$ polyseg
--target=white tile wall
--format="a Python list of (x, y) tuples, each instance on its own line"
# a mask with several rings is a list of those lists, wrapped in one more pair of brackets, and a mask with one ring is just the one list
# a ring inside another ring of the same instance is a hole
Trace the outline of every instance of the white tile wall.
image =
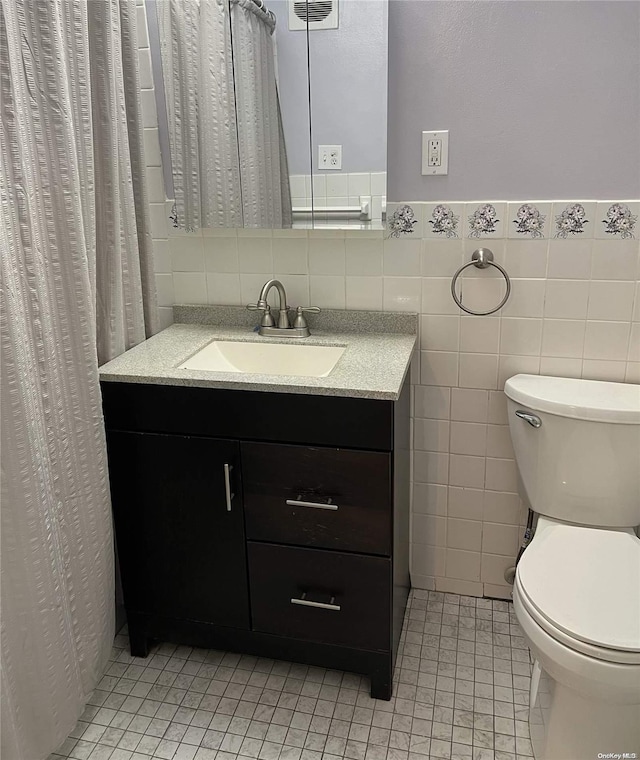
[[(358, 173), (336, 172), (323, 172), (313, 175), (313, 201), (316, 208), (320, 208), (328, 206), (359, 206), (361, 196), (371, 196), (371, 215), (373, 220), (379, 221), (382, 217), (382, 213), (386, 198), (386, 172)], [(311, 188), (312, 180), (310, 175), (290, 175), (290, 187), (293, 207), (309, 207), (311, 203)]]
[[(413, 437), (412, 578), (415, 586), (468, 594), (508, 596), (510, 591), (503, 578), (504, 570), (513, 564), (527, 515), (517, 493), (517, 478), (502, 389), (505, 379), (518, 371), (636, 382), (640, 380), (640, 289), (636, 283), (640, 269), (640, 249), (636, 240), (531, 240), (493, 239), (488, 244), (512, 277), (512, 297), (502, 311), (490, 317), (467, 316), (454, 305), (450, 292), (451, 275), (480, 243), (468, 238), (441, 241), (432, 238), (386, 239), (384, 233), (340, 231), (280, 231), (218, 230), (171, 238), (171, 256), (176, 296), (194, 302), (242, 304), (254, 300), (264, 280), (276, 274), (285, 282), (291, 304), (311, 304), (332, 308), (410, 310), (421, 313), (419, 343), (413, 370)], [(465, 299), (474, 309), (495, 304), (502, 296), (503, 283), (492, 274), (474, 270), (463, 275)]]

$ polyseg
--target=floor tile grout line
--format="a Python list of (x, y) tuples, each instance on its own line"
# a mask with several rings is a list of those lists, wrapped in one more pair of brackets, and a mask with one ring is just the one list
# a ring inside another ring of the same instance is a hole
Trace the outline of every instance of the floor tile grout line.
[(252, 760), (435, 760), (476, 756), (478, 760), (518, 760), (532, 755), (528, 736), (527, 705), (530, 664), (526, 646), (509, 603), (417, 590), (410, 595), (394, 680), (395, 695), (389, 703), (370, 699), (367, 679), (358, 675), (214, 650), (202, 650), (158, 644), (147, 662), (129, 656), (122, 632), (117, 636), (107, 672), (83, 716), (56, 758), (100, 760)]

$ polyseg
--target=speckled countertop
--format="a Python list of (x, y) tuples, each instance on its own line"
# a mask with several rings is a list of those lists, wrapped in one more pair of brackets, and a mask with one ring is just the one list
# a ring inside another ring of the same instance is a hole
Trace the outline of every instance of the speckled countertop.
[[(256, 315), (240, 307), (206, 306), (175, 306), (174, 313), (176, 323), (101, 367), (100, 372), (101, 381), (217, 388), (397, 400), (412, 357), (417, 331), (417, 314), (402, 313), (325, 310), (319, 315), (308, 314), (311, 337), (297, 340), (261, 337), (253, 329), (257, 323)], [(217, 372), (178, 368), (182, 363), (213, 340), (225, 340), (330, 346), (345, 346), (346, 350), (328, 377), (301, 377), (297, 376)]]

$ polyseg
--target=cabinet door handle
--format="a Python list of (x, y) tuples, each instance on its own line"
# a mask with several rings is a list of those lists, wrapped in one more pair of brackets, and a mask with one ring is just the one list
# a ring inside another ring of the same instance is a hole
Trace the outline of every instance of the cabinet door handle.
[(291, 506), (306, 507), (318, 509), (330, 510), (334, 511), (338, 510), (338, 505), (327, 503), (320, 503), (298, 500), (286, 499), (286, 505)]
[(224, 467), (225, 493), (226, 501), (226, 507), (228, 512), (232, 512), (232, 501), (235, 495), (231, 490), (230, 474), (233, 469), (233, 465), (226, 464), (225, 462)]
[(342, 606), (334, 604), (335, 597), (331, 597), (330, 603), (317, 602), (306, 599), (306, 592), (302, 594), (301, 598), (291, 598), (291, 604), (325, 609), (333, 611), (340, 611)]

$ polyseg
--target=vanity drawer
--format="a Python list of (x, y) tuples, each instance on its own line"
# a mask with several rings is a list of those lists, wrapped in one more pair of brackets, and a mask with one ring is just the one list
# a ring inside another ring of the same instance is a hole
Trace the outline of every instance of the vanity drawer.
[(250, 539), (374, 554), (389, 555), (392, 530), (391, 453), (260, 443), (241, 443), (246, 533)]
[(252, 627), (256, 631), (327, 643), (367, 649), (389, 651), (390, 642), (391, 560), (387, 558), (362, 556), (331, 551), (248, 542), (248, 550)]

